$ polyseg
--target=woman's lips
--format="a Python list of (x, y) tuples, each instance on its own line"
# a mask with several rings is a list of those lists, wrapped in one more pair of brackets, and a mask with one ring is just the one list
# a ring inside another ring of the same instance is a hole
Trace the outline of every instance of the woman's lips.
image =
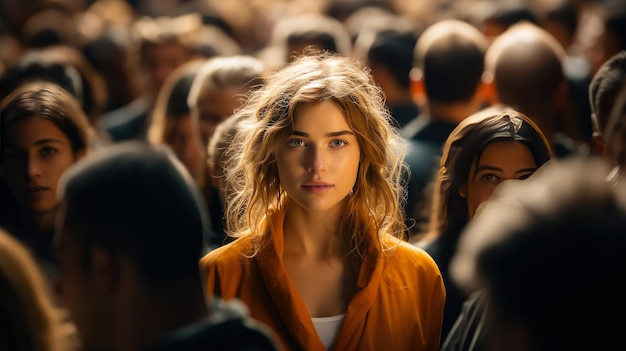
[(303, 188), (307, 191), (313, 194), (323, 194), (335, 186), (328, 184), (310, 184), (308, 185), (303, 185)]
[(36, 194), (34, 193), (39, 193), (43, 191), (49, 190), (49, 188), (48, 187), (38, 186), (32, 186), (27, 189), (27, 193)]

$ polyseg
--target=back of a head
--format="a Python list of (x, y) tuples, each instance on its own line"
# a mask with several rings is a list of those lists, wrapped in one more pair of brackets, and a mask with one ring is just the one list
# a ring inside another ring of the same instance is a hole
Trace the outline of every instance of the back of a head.
[[(491, 336), (500, 341), (504, 340), (499, 330), (521, 326), (533, 350), (573, 349), (613, 349), (622, 344), (621, 332), (626, 326), (623, 316), (626, 311), (626, 285), (622, 278), (626, 272), (626, 238), (623, 231), (626, 226), (626, 182), (622, 178), (616, 183), (606, 182), (607, 166), (600, 160), (570, 159), (549, 164), (526, 181), (506, 184), (496, 190), (490, 204), (475, 218), (463, 235), (458, 254), (453, 262), (452, 273), (457, 282), (471, 290), (483, 284), (488, 285), (493, 310)], [(500, 344), (504, 350), (512, 344)]]
[[(169, 148), (151, 146), (131, 142), (112, 146), (99, 152), (68, 170), (60, 182), (60, 194), (65, 212), (65, 224), (78, 242), (84, 260), (89, 260), (89, 254), (94, 246), (99, 246), (125, 257), (133, 264), (144, 284), (155, 287), (170, 286), (178, 282), (197, 280), (199, 276), (198, 262), (204, 248), (205, 231), (209, 228), (204, 207), (199, 192), (190, 176)], [(83, 262), (84, 267), (88, 267), (88, 262)]]
[(386, 68), (391, 74), (399, 86), (409, 90), (410, 86), (410, 81), (409, 77), (413, 62), (413, 52), (417, 39), (417, 35), (416, 31), (408, 30), (403, 30), (392, 28), (387, 29), (373, 30), (372, 41), (367, 53), (367, 62), (370, 67), (381, 66)]
[(549, 118), (553, 118), (557, 94), (565, 82), (562, 64), (564, 50), (556, 40), (548, 33), (542, 29), (530, 23), (522, 23), (513, 26), (497, 38), (492, 44), (486, 54), (486, 71), (491, 74), (495, 85), (495, 89), (499, 102), (510, 106), (536, 119), (539, 125), (546, 133), (551, 133), (548, 127), (554, 121), (548, 121)]
[(612, 108), (615, 103), (623, 78), (626, 73), (626, 49), (612, 57), (600, 67), (594, 76), (589, 86), (589, 101), (594, 120), (596, 131), (603, 132), (607, 125)]
[(453, 20), (445, 20), (432, 25), (423, 32), (416, 44), (414, 55), (414, 67), (420, 69), (423, 77), (427, 99), (432, 102), (450, 103), (470, 101), (479, 85), (484, 69), (484, 56), (487, 45), (485, 38), (476, 28), (465, 22)]

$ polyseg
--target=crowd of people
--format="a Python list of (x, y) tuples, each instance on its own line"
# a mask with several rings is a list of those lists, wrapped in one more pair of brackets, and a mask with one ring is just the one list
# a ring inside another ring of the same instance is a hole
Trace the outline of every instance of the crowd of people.
[(626, 166), (626, 4), (619, 0), (460, 0), (407, 2), (398, 0), (253, 1), (173, 0), (38, 0), (33, 3), (9, 0), (0, 3), (0, 350), (476, 350), (531, 350), (619, 348), (625, 323), (626, 267), (626, 182), (620, 166)]

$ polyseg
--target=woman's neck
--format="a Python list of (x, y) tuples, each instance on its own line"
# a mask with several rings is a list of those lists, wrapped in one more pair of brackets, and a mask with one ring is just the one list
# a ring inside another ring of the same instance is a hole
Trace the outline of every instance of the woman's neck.
[(330, 257), (345, 257), (347, 251), (345, 245), (346, 240), (339, 231), (340, 221), (343, 211), (339, 208), (330, 211), (316, 212), (308, 211), (297, 205), (288, 202), (285, 213), (285, 218), (283, 226), (284, 244), (284, 255), (294, 255), (292, 254), (304, 255), (320, 259)]

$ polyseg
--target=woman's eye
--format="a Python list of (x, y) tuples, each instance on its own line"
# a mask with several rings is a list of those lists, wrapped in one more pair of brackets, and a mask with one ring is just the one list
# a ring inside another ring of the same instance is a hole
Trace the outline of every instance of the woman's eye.
[(501, 179), (497, 176), (493, 174), (485, 174), (481, 176), (481, 180), (492, 183), (497, 182)]
[(289, 139), (288, 145), (292, 147), (301, 147), (305, 145), (304, 141), (300, 139), (291, 139), (290, 141)]
[(525, 174), (518, 177), (519, 180), (524, 180), (528, 178), (533, 174), (531, 173), (527, 174)]
[(335, 148), (339, 148), (344, 146), (348, 143), (346, 141), (337, 139), (338, 140), (332, 140), (331, 142), (331, 146)]
[(51, 147), (45, 147), (40, 150), (42, 151), (40, 151), (43, 156), (50, 156), (57, 152), (56, 149), (55, 149)]

